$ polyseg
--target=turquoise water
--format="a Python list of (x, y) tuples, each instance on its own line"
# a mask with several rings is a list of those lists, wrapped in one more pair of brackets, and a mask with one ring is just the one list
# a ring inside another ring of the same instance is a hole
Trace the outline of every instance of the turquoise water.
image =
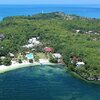
[(24, 68), (5, 73), (5, 74), (0, 75), (0, 100), (99, 100), (100, 96), (100, 86), (98, 85), (89, 84), (84, 82), (84, 81), (74, 78), (64, 71), (64, 69), (58, 68), (53, 68), (49, 66), (39, 66), (41, 67), (36, 67)]
[(86, 17), (95, 18), (100, 18), (100, 5), (0, 5), (0, 19), (1, 19), (7, 16), (11, 16), (22, 15), (31, 15), (35, 14), (40, 13), (43, 11), (44, 13), (53, 12), (59, 11), (64, 12), (68, 14), (74, 14)]
[(31, 52), (30, 54), (26, 54), (26, 58), (29, 59), (33, 59), (33, 54)]

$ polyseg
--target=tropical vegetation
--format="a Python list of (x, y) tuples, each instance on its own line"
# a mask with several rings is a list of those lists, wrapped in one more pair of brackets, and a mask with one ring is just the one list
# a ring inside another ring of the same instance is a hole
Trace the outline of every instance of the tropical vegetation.
[[(22, 46), (26, 44), (29, 38), (36, 36), (40, 37), (41, 42), (42, 42), (44, 47), (48, 45), (50, 47), (54, 48), (55, 51), (53, 52), (58, 52), (62, 54), (64, 62), (68, 68), (72, 71), (74, 71), (84, 78), (88, 79), (92, 80), (91, 79), (95, 80), (99, 79), (100, 75), (100, 19), (83, 18), (78, 16), (72, 15), (68, 15), (61, 12), (53, 12), (55, 13), (40, 14), (29, 16), (19, 16), (7, 17), (3, 19), (0, 23), (0, 34), (2, 34), (4, 35), (4, 39), (0, 41), (0, 56), (8, 56), (9, 52), (16, 54), (19, 52), (22, 52), (23, 50)], [(85, 62), (85, 65), (79, 67), (75, 66), (77, 60), (73, 59), (73, 57), (79, 58), (81, 61)], [(41, 48), (41, 47), (38, 47), (39, 51), (43, 50)], [(72, 59), (74, 63), (71, 63)], [(1, 64), (1, 59), (0, 62)]]

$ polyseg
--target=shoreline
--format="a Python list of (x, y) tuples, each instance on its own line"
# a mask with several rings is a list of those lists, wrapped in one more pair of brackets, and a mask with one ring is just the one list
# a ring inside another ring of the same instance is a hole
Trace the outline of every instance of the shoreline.
[[(10, 65), (10, 66), (1, 65), (0, 68), (0, 74), (4, 73), (18, 69), (29, 67), (40, 66), (47, 65), (54, 66), (58, 64), (50, 63), (40, 63), (36, 62), (38, 63), (24, 63), (18, 64), (20, 63)], [(65, 68), (68, 73), (74, 77), (82, 80), (88, 83), (100, 84), (100, 82), (96, 81), (93, 81), (87, 80), (83, 78), (79, 75), (76, 73), (72, 71), (69, 71), (68, 68)]]
[[(36, 62), (34, 63), (24, 63), (18, 64), (20, 63), (9, 65), (11, 66), (0, 65), (0, 74), (1, 74), (11, 71), (18, 69), (29, 67), (40, 66), (46, 65), (53, 66), (57, 65), (59, 64), (51, 63), (40, 63)], [(72, 71), (69, 71), (68, 68), (65, 68), (66, 72), (68, 72), (71, 76), (81, 80), (87, 83), (92, 84), (96, 84), (100, 85), (100, 82), (99, 81), (89, 80), (85, 79), (78, 74)]]
[(89, 84), (93, 84), (100, 85), (100, 81), (90, 80), (88, 80), (82, 77), (78, 74), (75, 72), (68, 70), (68, 68), (66, 68), (66, 72), (67, 72), (73, 77), (81, 80)]
[(13, 64), (9, 66), (1, 65), (0, 68), (0, 74), (10, 71), (22, 68), (34, 66), (41, 65), (38, 63), (32, 63), (34, 64), (30, 63), (20, 63), (22, 64), (16, 63), (18, 64)]
[(9, 65), (11, 66), (0, 65), (0, 74), (11, 71), (18, 69), (24, 68), (27, 67), (39, 66), (46, 65), (54, 66), (58, 64), (50, 63), (40, 63), (36, 62), (34, 63), (24, 63), (18, 64), (20, 63)]

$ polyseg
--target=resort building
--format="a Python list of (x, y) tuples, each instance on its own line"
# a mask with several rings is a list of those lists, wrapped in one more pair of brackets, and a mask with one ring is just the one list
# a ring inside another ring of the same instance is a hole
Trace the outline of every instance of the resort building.
[(48, 53), (49, 52), (53, 52), (54, 51), (53, 48), (49, 47), (45, 47), (44, 50), (44, 51)]
[(12, 57), (13, 59), (14, 55), (13, 53), (9, 53), (10, 57)]
[(62, 63), (63, 62), (62, 59), (62, 55), (59, 53), (53, 53), (52, 56), (54, 59), (57, 59), (57, 63)]
[(77, 67), (85, 65), (85, 63), (83, 62), (77, 62), (76, 65)]
[(53, 56), (53, 57), (58, 59), (62, 58), (61, 54), (59, 53), (55, 53), (51, 55)]
[(33, 44), (30, 44), (26, 45), (22, 46), (22, 47), (27, 48), (33, 48), (35, 46)]
[[(37, 40), (37, 38), (34, 37), (34, 38), (32, 38), (28, 40), (28, 44), (21, 47), (24, 47), (24, 48), (32, 48), (39, 45), (40, 44), (40, 41)], [(40, 38), (38, 37), (38, 38)]]
[(0, 34), (0, 42), (3, 38), (4, 40), (4, 35), (2, 34)]
[(33, 46), (36, 46), (41, 43), (36, 39), (38, 38), (34, 37), (30, 39), (29, 39), (28, 43), (33, 44), (35, 45)]

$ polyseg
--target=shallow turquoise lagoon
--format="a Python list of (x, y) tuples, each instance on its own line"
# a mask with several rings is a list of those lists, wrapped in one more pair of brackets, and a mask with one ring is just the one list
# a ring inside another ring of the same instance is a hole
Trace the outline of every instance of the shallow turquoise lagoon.
[(100, 96), (100, 85), (96, 85), (85, 83), (84, 81), (74, 78), (64, 71), (64, 69), (56, 67), (55, 68), (48, 66), (41, 66), (37, 67), (34, 67), (24, 68), (8, 72), (0, 75), (0, 100), (99, 100)]

